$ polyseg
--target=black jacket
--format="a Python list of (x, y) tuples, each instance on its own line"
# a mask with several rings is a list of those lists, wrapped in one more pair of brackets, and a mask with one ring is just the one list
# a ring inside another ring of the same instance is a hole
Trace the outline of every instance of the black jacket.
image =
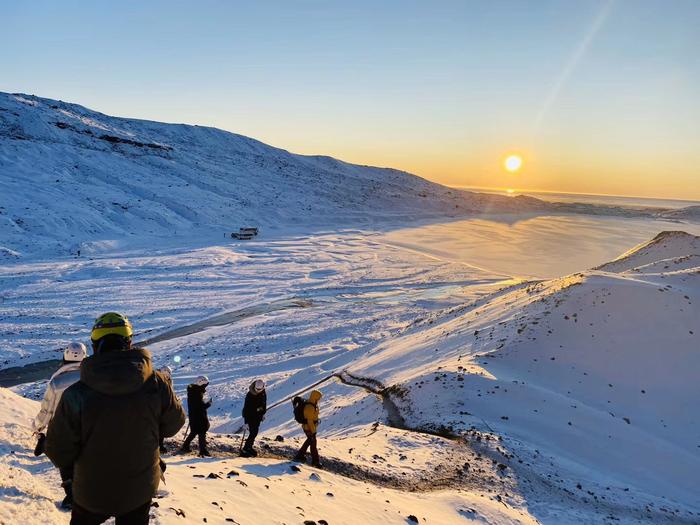
[(207, 409), (211, 406), (211, 400), (204, 402), (204, 395), (206, 387), (192, 384), (187, 387), (187, 399), (189, 422), (191, 431), (197, 433), (206, 432), (210, 426), (207, 413)]
[(246, 395), (242, 412), (242, 415), (246, 423), (257, 423), (259, 424), (265, 414), (267, 409), (266, 404), (266, 394), (265, 390), (258, 394), (253, 393), (251, 385), (251, 387)]
[(168, 382), (152, 368), (150, 354), (146, 349), (136, 349), (102, 353), (87, 358), (82, 362), (80, 381), (66, 389), (48, 428), (45, 453), (58, 468), (74, 465), (73, 494), (75, 502), (89, 511), (100, 514), (119, 515), (133, 510), (152, 498), (157, 490), (161, 473), (159, 463), (159, 436), (173, 437), (184, 424), (184, 411)]

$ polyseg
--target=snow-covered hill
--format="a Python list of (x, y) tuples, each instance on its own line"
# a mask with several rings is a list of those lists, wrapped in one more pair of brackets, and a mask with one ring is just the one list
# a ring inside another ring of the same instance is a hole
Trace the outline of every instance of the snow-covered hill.
[(475, 424), (485, 423), (504, 438), (504, 446), (533, 469), (543, 471), (560, 490), (583, 494), (589, 489), (596, 500), (610, 495), (610, 486), (626, 487), (638, 506), (651, 495), (700, 508), (697, 485), (700, 480), (700, 421), (695, 401), (700, 395), (700, 247), (700, 238), (680, 232), (666, 232), (598, 269), (553, 280), (517, 285), (471, 305), (434, 315), (418, 323), (403, 336), (380, 344), (369, 356), (348, 367), (353, 375), (372, 378), (389, 387), (413, 426), (445, 429), (458, 434)]
[[(19, 264), (6, 275), (23, 282), (5, 292), (3, 315), (10, 339), (20, 337), (19, 348), (30, 348), (32, 341), (59, 341), (88, 334), (90, 315), (112, 301), (138, 313), (132, 317), (138, 330), (151, 330), (146, 337), (167, 333), (164, 324), (181, 327), (187, 319), (197, 328), (148, 344), (158, 365), (171, 363), (178, 393), (201, 372), (211, 376), (214, 459), (168, 457), (168, 493), (154, 512), (156, 523), (223, 522), (229, 517), (244, 525), (261, 522), (254, 509), (264, 509), (268, 523), (326, 519), (329, 523), (356, 523), (352, 509), (362, 508), (362, 522), (405, 524), (412, 514), (422, 523), (695, 524), (700, 516), (700, 501), (696, 490), (700, 468), (700, 422), (697, 417), (700, 280), (698, 237), (678, 232), (664, 233), (601, 268), (546, 281), (504, 283), (482, 270), (382, 244), (375, 233), (345, 232), (153, 255), (131, 254)], [(29, 432), (18, 420), (3, 429), (6, 450), (16, 450), (3, 461), (20, 482), (12, 500), (0, 504), (1, 516), (23, 511), (22, 503), (42, 493), (45, 499), (59, 501), (58, 478), (43, 458), (31, 458)], [(314, 385), (323, 391), (321, 449), (327, 471), (291, 470), (289, 461), (301, 438), (287, 398)], [(233, 457), (240, 441), (240, 406), (249, 382), (258, 376), (266, 379), (271, 408), (263, 428), (264, 457), (250, 461)], [(67, 518), (44, 505), (34, 511), (48, 523), (65, 523)], [(43, 390), (40, 382), (15, 388), (30, 397)], [(236, 302), (240, 308), (215, 317), (212, 313)], [(307, 303), (270, 301), (287, 294)], [(103, 283), (110, 283), (111, 297), (104, 299)], [(7, 392), (0, 405), (16, 403)]]
[(0, 221), (3, 225), (0, 241), (0, 257), (12, 258), (46, 248), (63, 253), (108, 248), (129, 238), (193, 234), (214, 240), (244, 224), (277, 229), (344, 224), (366, 224), (381, 218), (415, 219), (433, 216), (464, 215), (473, 210), (525, 210), (545, 207), (544, 203), (528, 197), (511, 198), (471, 193), (448, 188), (398, 170), (353, 165), (329, 157), (296, 155), (242, 136), (207, 127), (161, 123), (106, 116), (78, 105), (32, 96), (0, 93)]
[(630, 271), (643, 271), (648, 272), (655, 270), (660, 272), (667, 271), (675, 271), (699, 266), (697, 259), (700, 254), (700, 237), (681, 231), (664, 231), (651, 240), (633, 248), (614, 260), (595, 268), (603, 271), (619, 273)]

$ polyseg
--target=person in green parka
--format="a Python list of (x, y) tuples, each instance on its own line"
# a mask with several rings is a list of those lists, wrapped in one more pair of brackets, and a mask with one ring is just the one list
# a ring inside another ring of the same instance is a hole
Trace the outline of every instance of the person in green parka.
[(151, 501), (163, 476), (159, 452), (159, 438), (174, 436), (186, 422), (183, 408), (168, 381), (152, 367), (150, 352), (145, 349), (131, 347), (132, 325), (125, 316), (115, 313), (107, 313), (96, 319), (91, 336), (94, 355), (84, 359), (80, 369), (80, 380), (65, 390), (48, 428), (46, 440), (46, 454), (58, 469), (74, 464), (72, 525), (97, 525), (115, 516), (117, 525), (142, 525), (148, 523)]

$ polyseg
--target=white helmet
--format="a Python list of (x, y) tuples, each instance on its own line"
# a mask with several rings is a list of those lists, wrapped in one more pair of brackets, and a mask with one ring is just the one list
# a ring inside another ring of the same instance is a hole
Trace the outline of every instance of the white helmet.
[(197, 377), (197, 378), (194, 383), (195, 385), (202, 386), (206, 386), (209, 384), (209, 380), (207, 376), (202, 375), (202, 376)]
[(258, 379), (254, 381), (252, 385), (252, 389), (256, 394), (260, 394), (265, 388), (265, 384), (263, 380), (259, 379)]
[(64, 361), (71, 362), (79, 362), (87, 357), (87, 351), (86, 347), (83, 343), (77, 342), (73, 342), (68, 345), (65, 349), (63, 355)]
[(164, 367), (159, 368), (159, 370), (166, 379), (170, 380), (172, 377), (172, 369), (168, 365), (162, 366)]

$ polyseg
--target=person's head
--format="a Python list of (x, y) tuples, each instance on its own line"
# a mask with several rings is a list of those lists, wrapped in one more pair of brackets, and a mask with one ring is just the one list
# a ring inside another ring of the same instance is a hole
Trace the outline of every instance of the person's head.
[(133, 331), (132, 326), (127, 317), (121, 314), (113, 312), (109, 312), (102, 315), (97, 318), (92, 329), (91, 338), (93, 350), (95, 354), (109, 352), (130, 350), (131, 346)]
[(265, 390), (265, 384), (263, 380), (261, 379), (256, 379), (251, 385), (250, 390), (252, 393), (257, 395), (261, 393)]
[(197, 378), (193, 384), (204, 389), (208, 386), (209, 382), (209, 380), (207, 376), (203, 375), (198, 377)]
[(63, 356), (63, 362), (79, 362), (83, 360), (87, 355), (87, 351), (86, 347), (83, 343), (79, 342), (72, 342), (64, 349)]
[(314, 390), (310, 393), (309, 398), (309, 402), (315, 404), (322, 398), (322, 394), (319, 390)]
[(158, 369), (165, 378), (166, 380), (171, 381), (172, 379), (172, 370), (170, 366), (166, 365)]

